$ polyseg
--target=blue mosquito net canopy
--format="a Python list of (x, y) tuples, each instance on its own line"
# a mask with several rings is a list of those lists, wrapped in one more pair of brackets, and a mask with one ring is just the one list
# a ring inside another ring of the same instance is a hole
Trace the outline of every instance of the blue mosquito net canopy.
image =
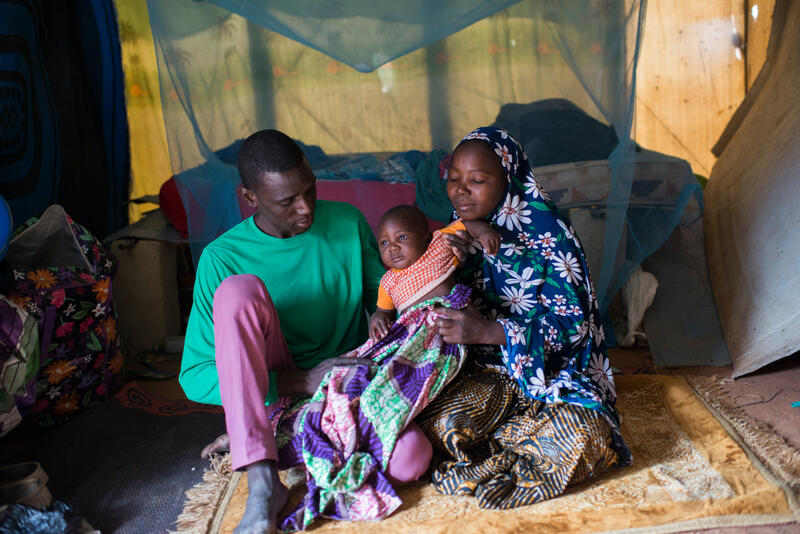
[[(353, 179), (416, 182), (417, 202), (432, 218), (445, 219), (450, 211), (437, 164), (466, 133), (479, 126), (494, 124), (504, 127), (525, 146), (536, 172), (575, 162), (596, 162), (564, 170), (555, 183), (539, 180), (574, 223), (585, 244), (589, 238), (599, 251), (592, 267), (598, 297), (603, 310), (639, 262), (659, 248), (690, 207), (699, 214), (703, 204), (699, 187), (687, 163), (639, 148), (631, 137), (637, 61), (646, 7), (646, 0), (403, 1), (365, 0), (147, 0), (157, 54), (163, 108), (172, 167), (188, 217), (189, 237), (195, 262), (204, 245), (242, 219), (235, 190), (240, 183), (234, 161), (239, 142), (258, 129), (277, 128), (300, 142), (319, 179)], [(653, 168), (671, 169), (666, 183), (653, 178)]]

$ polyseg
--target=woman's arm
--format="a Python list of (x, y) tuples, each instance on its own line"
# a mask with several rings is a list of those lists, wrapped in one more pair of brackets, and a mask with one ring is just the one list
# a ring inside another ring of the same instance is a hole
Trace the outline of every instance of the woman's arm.
[(463, 310), (441, 307), (434, 309), (439, 314), (446, 317), (437, 319), (437, 325), (444, 341), (448, 343), (506, 345), (506, 337), (504, 329), (498, 322), (487, 319), (473, 307), (469, 306)]

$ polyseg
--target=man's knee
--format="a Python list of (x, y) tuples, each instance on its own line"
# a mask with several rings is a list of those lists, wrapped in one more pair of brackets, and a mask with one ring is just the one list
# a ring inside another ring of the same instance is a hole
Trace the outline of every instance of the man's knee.
[(407, 427), (399, 436), (385, 473), (393, 483), (400, 484), (411, 482), (417, 480), (427, 471), (431, 461), (433, 449), (431, 443), (417, 424), (412, 422)]
[(271, 304), (271, 300), (263, 282), (259, 277), (251, 274), (243, 274), (239, 275), (232, 275), (222, 280), (215, 292), (213, 304), (215, 313), (222, 312), (230, 314), (249, 307), (255, 304), (260, 303)]

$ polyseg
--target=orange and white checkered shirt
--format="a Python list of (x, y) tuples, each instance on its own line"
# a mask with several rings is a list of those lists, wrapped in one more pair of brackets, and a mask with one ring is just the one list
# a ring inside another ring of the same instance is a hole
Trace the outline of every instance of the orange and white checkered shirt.
[(434, 232), (431, 241), (423, 255), (410, 266), (404, 269), (391, 269), (385, 273), (380, 282), (377, 307), (389, 310), (396, 308), (400, 314), (404, 308), (420, 299), (452, 274), (458, 263), (457, 259), (443, 237), (443, 234), (453, 234), (459, 230), (466, 231), (464, 224), (459, 220), (443, 228)]

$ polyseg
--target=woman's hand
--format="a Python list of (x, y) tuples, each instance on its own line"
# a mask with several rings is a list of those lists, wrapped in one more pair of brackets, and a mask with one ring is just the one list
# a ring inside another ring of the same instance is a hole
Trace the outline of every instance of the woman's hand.
[(502, 345), (506, 343), (505, 333), (501, 325), (484, 317), (472, 305), (462, 310), (442, 307), (437, 307), (433, 310), (444, 317), (437, 318), (436, 323), (444, 341), (448, 343), (471, 344), (483, 344)]
[(443, 237), (448, 245), (450, 246), (459, 263), (463, 263), (469, 255), (469, 234), (461, 229), (452, 234), (443, 234)]

